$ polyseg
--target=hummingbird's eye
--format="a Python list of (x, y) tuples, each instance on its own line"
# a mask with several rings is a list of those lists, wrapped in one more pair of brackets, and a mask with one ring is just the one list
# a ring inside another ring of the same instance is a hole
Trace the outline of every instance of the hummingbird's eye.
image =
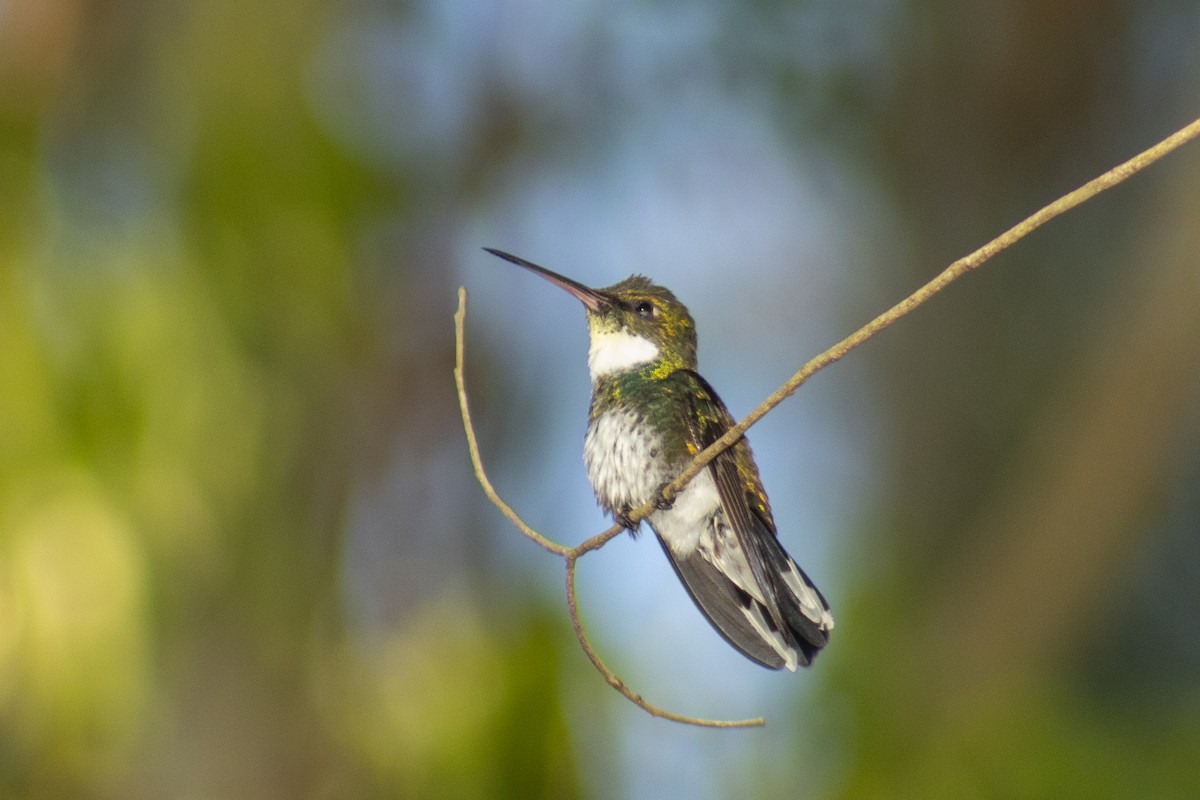
[(656, 315), (657, 309), (652, 302), (644, 300), (637, 303), (634, 307), (634, 311), (642, 318), (649, 319)]

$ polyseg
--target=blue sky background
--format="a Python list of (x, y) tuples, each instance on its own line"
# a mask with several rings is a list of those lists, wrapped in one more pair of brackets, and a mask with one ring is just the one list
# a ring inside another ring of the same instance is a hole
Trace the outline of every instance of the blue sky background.
[(521, 538), (486, 500), (471, 475), (451, 380), (456, 288), (468, 288), (467, 375), (482, 452), (495, 486), (529, 523), (559, 542), (574, 543), (607, 527), (585, 478), (581, 452), (589, 392), (583, 312), (573, 299), (480, 249), (497, 246), (598, 287), (640, 272), (676, 291), (698, 323), (701, 371), (741, 417), (805, 362), (1016, 221), (1196, 118), (1200, 15), (1192, 2), (829, 3), (365, 2), (162, 3), (0, 0), (0, 794), (25, 797), (921, 797), (1194, 797), (1200, 713), (1198, 403), (1197, 156), (1188, 149), (1044, 228), (808, 383), (749, 433), (785, 546), (828, 596), (839, 626), (813, 670), (768, 673), (729, 649), (691, 604), (651, 536), (621, 537), (579, 563), (583, 620), (605, 661), (652, 703), (702, 717), (766, 716), (765, 730), (714, 733), (652, 719), (603, 684), (570, 635), (559, 561)]

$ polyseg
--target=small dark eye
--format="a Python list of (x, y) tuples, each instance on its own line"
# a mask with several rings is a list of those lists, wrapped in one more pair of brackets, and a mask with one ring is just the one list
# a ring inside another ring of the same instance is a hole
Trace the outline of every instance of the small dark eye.
[(650, 319), (656, 314), (656, 307), (649, 301), (640, 301), (635, 305), (634, 310), (640, 317)]

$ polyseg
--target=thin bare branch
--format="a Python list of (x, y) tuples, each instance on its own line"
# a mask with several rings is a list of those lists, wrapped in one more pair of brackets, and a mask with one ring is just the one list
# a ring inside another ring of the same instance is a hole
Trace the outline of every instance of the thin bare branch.
[[(604, 546), (609, 541), (627, 530), (621, 523), (615, 523), (610, 528), (586, 540), (570, 550), (566, 557), (577, 558), (586, 553)], [(630, 520), (635, 523), (644, 518), (644, 514), (630, 515)]]
[(703, 727), (728, 728), (762, 727), (766, 724), (762, 717), (740, 720), (717, 720), (700, 718), (682, 715), (667, 711), (646, 701), (643, 697), (633, 691), (603, 663), (591, 645), (583, 629), (578, 609), (575, 583), (577, 556), (567, 556), (566, 561), (566, 585), (567, 603), (572, 626), (576, 636), (583, 650), (593, 665), (601, 674), (608, 684), (634, 703), (652, 715), (677, 722)]
[(516, 512), (498, 495), (487, 476), (484, 469), (470, 415), (464, 375), (464, 331), (467, 301), (467, 293), (464, 287), (459, 287), (459, 305), (454, 317), (456, 334), (456, 365), (454, 371), (460, 410), (475, 476), (489, 499), (521, 533), (547, 551), (565, 558), (571, 550), (546, 538), (524, 522)]
[[(963, 275), (975, 269), (1049, 221), (1128, 178), (1200, 135), (1200, 118), (1150, 148), (1046, 206), (969, 255), (954, 262), (932, 280), (882, 314), (802, 366), (792, 377), (717, 441), (701, 452), (663, 491), (663, 499), (670, 500), (710, 462), (739, 439), (751, 427), (820, 370), (833, 363), (922, 304)], [(475, 474), (486, 495), (526, 537), (565, 560), (567, 603), (573, 629), (585, 654), (610, 685), (652, 715), (687, 724), (724, 728), (761, 726), (762, 718), (733, 721), (708, 720), (669, 713), (645, 701), (605, 666), (584, 634), (575, 595), (575, 564), (582, 555), (600, 548), (624, 530), (619, 523), (571, 548), (553, 542), (528, 526), (496, 493), (484, 471), (471, 421), (463, 376), (464, 322), (466, 310), (466, 290), (460, 287), (456, 326), (456, 359), (455, 376), (461, 412)], [(631, 511), (628, 518), (636, 523), (654, 511), (657, 498)]]
[(525, 536), (546, 550), (563, 558), (566, 566), (566, 583), (567, 603), (572, 626), (580, 645), (591, 662), (609, 684), (630, 700), (654, 716), (682, 723), (705, 727), (725, 728), (763, 726), (763, 718), (728, 721), (697, 718), (672, 713), (647, 702), (604, 665), (584, 633), (579, 615), (575, 591), (575, 564), (580, 556), (600, 547), (625, 530), (618, 524), (571, 549), (551, 541), (526, 524), (514, 510), (498, 495), (487, 476), (483, 466), (470, 414), (464, 375), (465, 325), (467, 294), (465, 288), (460, 287), (458, 308), (454, 316), (456, 336), (456, 364), (454, 373), (461, 414), (475, 476), (489, 499)]
[[(1146, 150), (1044, 207), (972, 253), (954, 262), (933, 279), (894, 306), (802, 366), (798, 371), (741, 421), (699, 454), (679, 476), (664, 487), (664, 498), (671, 499), (710, 462), (744, 435), (747, 430), (788, 397), (817, 372), (840, 359), (863, 343), (927, 301), (955, 280), (978, 267), (1049, 221), (1123, 181), (1200, 135), (1200, 118)], [(648, 503), (631, 513), (631, 518), (639, 519), (653, 511), (653, 503)]]

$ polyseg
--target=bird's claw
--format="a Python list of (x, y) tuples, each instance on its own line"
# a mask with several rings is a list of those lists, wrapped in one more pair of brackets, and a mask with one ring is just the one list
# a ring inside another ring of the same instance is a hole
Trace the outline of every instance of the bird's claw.
[(613, 515), (616, 522), (632, 533), (636, 533), (638, 527), (640, 523), (632, 519), (629, 515), (630, 508), (614, 511)]
[(664, 482), (657, 487), (654, 496), (654, 505), (656, 509), (664, 511), (672, 508), (676, 498), (673, 496), (668, 497), (666, 492), (669, 482)]

